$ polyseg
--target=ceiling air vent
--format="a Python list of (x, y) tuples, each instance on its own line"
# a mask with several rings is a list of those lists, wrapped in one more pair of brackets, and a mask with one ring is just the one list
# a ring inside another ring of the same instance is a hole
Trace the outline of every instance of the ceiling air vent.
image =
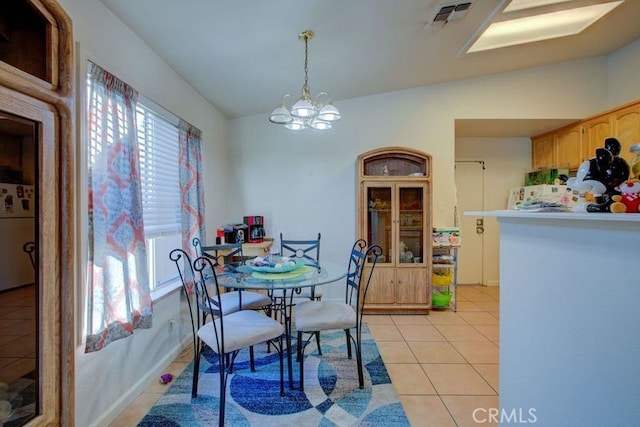
[(430, 24), (433, 25), (443, 25), (451, 21), (462, 19), (465, 16), (472, 5), (473, 1), (469, 1), (456, 4), (451, 4), (441, 5), (435, 14)]

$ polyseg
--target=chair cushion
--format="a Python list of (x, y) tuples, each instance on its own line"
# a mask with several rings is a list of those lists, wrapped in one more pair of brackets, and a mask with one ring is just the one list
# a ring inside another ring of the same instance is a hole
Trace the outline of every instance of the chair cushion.
[(296, 330), (305, 332), (352, 328), (356, 327), (356, 311), (349, 305), (344, 303), (333, 301), (314, 301), (310, 300), (297, 303), (293, 310)]
[[(256, 310), (271, 304), (271, 300), (268, 295), (257, 292), (242, 291), (242, 310)], [(240, 291), (230, 291), (220, 295), (222, 309), (222, 313), (225, 315), (240, 311), (240, 297), (239, 295)]]
[[(267, 295), (259, 292), (241, 291), (242, 310), (256, 310), (272, 304), (271, 298)], [(233, 292), (238, 292), (237, 290)]]
[[(242, 310), (223, 316), (222, 319), (224, 330), (224, 342), (225, 348), (220, 350), (223, 353), (228, 353), (255, 345), (278, 337), (284, 335), (284, 326), (279, 322), (259, 312), (251, 310)], [(214, 329), (214, 323), (210, 322), (201, 327), (198, 331), (198, 336), (210, 347), (217, 352), (218, 350), (218, 344), (216, 338), (216, 331), (220, 335), (220, 317), (214, 320), (217, 329)]]

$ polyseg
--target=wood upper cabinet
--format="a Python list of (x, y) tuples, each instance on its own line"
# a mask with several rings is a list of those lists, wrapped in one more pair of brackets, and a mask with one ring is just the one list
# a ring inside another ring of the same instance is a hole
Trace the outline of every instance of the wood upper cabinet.
[(557, 164), (556, 157), (556, 147), (553, 133), (548, 133), (532, 138), (532, 168), (535, 169), (554, 166)]
[(532, 137), (532, 169), (547, 167), (568, 168), (574, 170), (578, 168), (581, 162), (594, 156), (596, 149), (604, 147), (604, 140), (609, 137), (616, 137), (622, 145), (619, 155), (630, 163), (634, 156), (630, 151), (630, 147), (640, 142), (640, 100), (588, 118), (569, 126), (541, 135)]
[(552, 132), (532, 137), (532, 169), (547, 168), (560, 168), (577, 169), (584, 158), (583, 149), (583, 135), (584, 129), (582, 124), (578, 123)]
[(594, 156), (596, 149), (604, 147), (604, 142), (606, 138), (610, 137), (614, 134), (613, 129), (613, 121), (611, 115), (604, 115), (585, 121), (584, 124), (584, 137), (585, 141), (583, 145), (583, 160), (588, 159)]
[[(382, 255), (376, 265), (365, 301), (364, 313), (428, 313), (431, 306), (431, 287), (429, 271), (432, 251), (431, 242), (432, 229), (431, 220), (431, 159), (429, 155), (415, 150), (402, 147), (391, 147), (369, 151), (358, 157), (358, 223), (359, 237), (364, 239), (370, 244), (378, 244), (382, 249)], [(365, 276), (368, 269), (365, 264)]]
[(555, 134), (556, 153), (556, 166), (560, 168), (577, 169), (581, 163), (583, 158), (582, 151), (582, 135), (583, 127), (582, 124), (580, 124), (562, 129)]
[(612, 114), (613, 130), (613, 134), (620, 142), (622, 146), (620, 156), (622, 157), (630, 164), (634, 156), (630, 151), (630, 147), (640, 142), (640, 103), (618, 110)]

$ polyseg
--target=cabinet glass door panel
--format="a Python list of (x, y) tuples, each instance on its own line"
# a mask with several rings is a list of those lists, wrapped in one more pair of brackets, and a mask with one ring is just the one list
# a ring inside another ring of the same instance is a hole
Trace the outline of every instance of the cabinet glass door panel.
[(377, 243), (382, 249), (382, 255), (378, 260), (379, 263), (388, 263), (392, 262), (391, 255), (393, 253), (392, 232), (392, 186), (367, 186), (367, 217), (366, 221), (367, 227), (367, 242), (372, 245)]
[(398, 258), (398, 263), (423, 263), (424, 218), (423, 214), (424, 204), (424, 191), (422, 187), (400, 186), (398, 189)]

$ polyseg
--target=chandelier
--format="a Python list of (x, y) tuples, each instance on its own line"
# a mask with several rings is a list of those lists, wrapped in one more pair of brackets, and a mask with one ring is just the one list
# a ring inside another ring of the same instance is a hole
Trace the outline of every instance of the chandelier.
[(284, 125), (286, 129), (295, 130), (303, 130), (309, 128), (320, 130), (324, 130), (331, 129), (333, 122), (338, 120), (342, 117), (339, 111), (333, 104), (331, 98), (326, 92), (321, 92), (312, 100), (308, 80), (308, 41), (313, 37), (314, 33), (311, 29), (299, 33), (299, 40), (304, 42), (305, 46), (305, 55), (304, 68), (305, 78), (302, 90), (301, 97), (290, 107), (286, 107), (285, 100), (288, 98), (294, 98), (289, 94), (285, 94), (282, 98), (280, 104), (274, 109), (269, 118), (269, 121), (275, 124)]

